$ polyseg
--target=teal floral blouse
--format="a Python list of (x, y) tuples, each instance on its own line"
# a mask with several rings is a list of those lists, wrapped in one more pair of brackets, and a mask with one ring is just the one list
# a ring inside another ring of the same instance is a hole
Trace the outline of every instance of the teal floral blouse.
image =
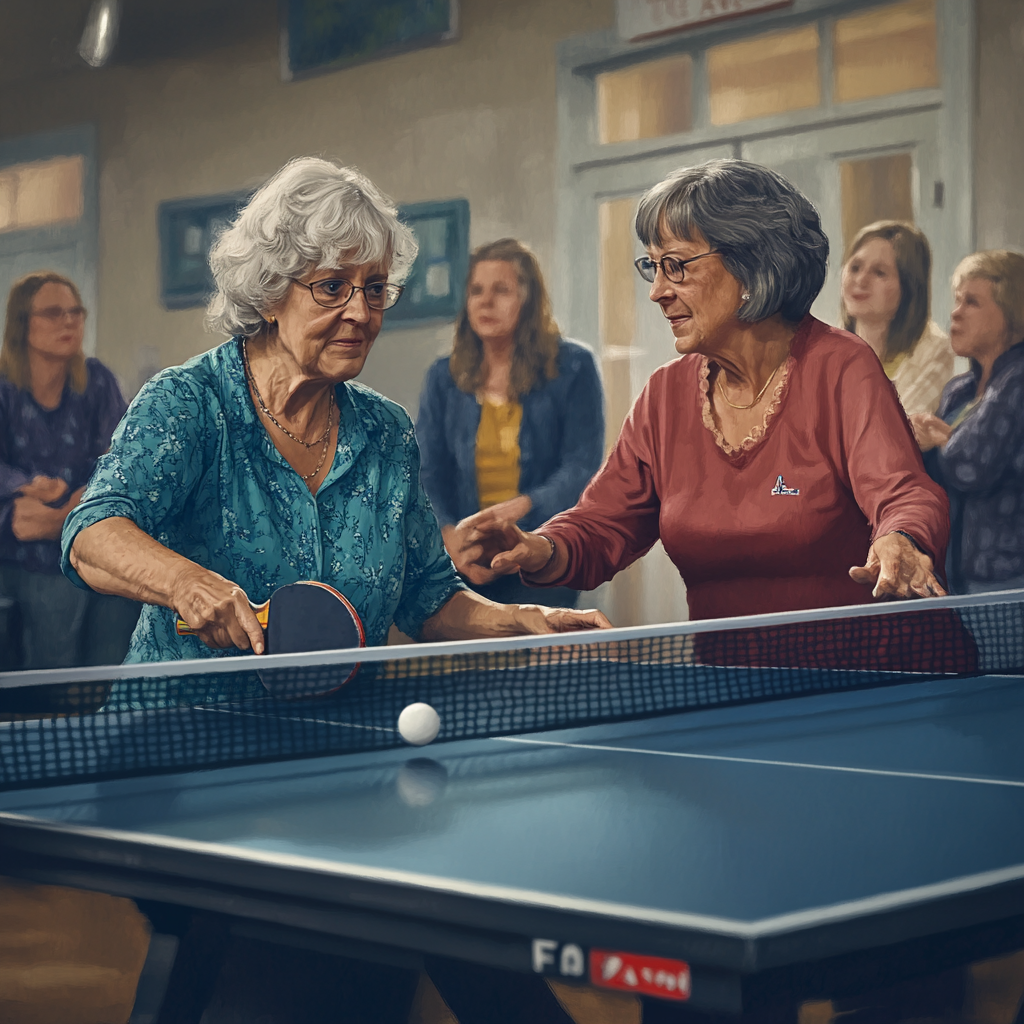
[[(275, 448), (254, 411), (245, 379), (239, 340), (234, 339), (180, 366), (164, 370), (142, 388), (114, 433), (109, 452), (101, 457), (82, 500), (66, 521), (62, 538), (62, 569), (71, 582), (88, 589), (69, 563), (71, 545), (80, 530), (109, 517), (126, 517), (165, 546), (239, 584), (255, 604), (265, 601), (277, 586), (304, 579), (323, 581), (343, 592), (360, 613), (369, 645), (385, 644), (390, 624), (417, 638), (423, 623), (463, 587), (445, 550), (437, 522), (419, 480), (419, 454), (410, 418), (404, 409), (361, 384), (346, 382), (335, 388), (341, 424), (332, 468), (315, 496)], [(145, 605), (125, 660), (131, 662), (237, 655), (239, 650), (212, 651), (195, 637), (178, 637), (173, 610)]]

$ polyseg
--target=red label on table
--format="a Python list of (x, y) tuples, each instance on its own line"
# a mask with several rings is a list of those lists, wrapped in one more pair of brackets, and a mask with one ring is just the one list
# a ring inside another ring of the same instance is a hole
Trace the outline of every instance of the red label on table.
[(690, 995), (690, 971), (688, 963), (678, 960), (594, 949), (590, 950), (590, 980), (592, 984), (606, 988), (680, 1001), (687, 1000)]

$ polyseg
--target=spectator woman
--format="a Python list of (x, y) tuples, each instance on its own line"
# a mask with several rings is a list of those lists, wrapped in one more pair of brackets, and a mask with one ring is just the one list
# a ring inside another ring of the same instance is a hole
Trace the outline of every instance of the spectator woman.
[(930, 317), (930, 289), (931, 255), (926, 236), (910, 223), (888, 220), (867, 225), (856, 234), (843, 265), (841, 307), (843, 327), (867, 341), (882, 363), (887, 376), (893, 382), (907, 415), (936, 412), (943, 387), (953, 374), (954, 356), (949, 339)]
[(21, 647), (23, 668), (46, 668), (121, 662), (139, 611), (136, 603), (87, 593), (70, 584), (60, 572), (60, 535), (66, 517), (77, 505), (99, 457), (109, 448), (112, 432), (127, 408), (114, 376), (98, 359), (84, 357), (83, 344), (86, 310), (75, 282), (59, 274), (42, 270), (18, 280), (9, 294), (0, 360), (0, 591), (16, 603), (21, 636), (10, 638)]
[(952, 520), (949, 572), (951, 586), (958, 594), (1024, 588), (1024, 254), (1002, 250), (976, 252), (959, 263), (953, 277), (955, 304), (952, 312), (950, 336), (955, 354), (970, 358), (970, 371), (951, 380), (943, 391), (937, 415), (912, 416), (912, 424), (930, 472), (946, 488), (950, 496)]
[[(422, 461), (421, 478), (442, 528), (446, 547), (459, 571), (466, 573), (466, 530), (461, 521), (483, 509), (531, 529), (574, 504), (601, 463), (604, 434), (602, 390), (594, 358), (586, 346), (562, 338), (552, 313), (536, 256), (516, 239), (504, 239), (480, 247), (471, 256), (466, 301), (457, 325), (453, 353), (430, 367), (421, 397), (417, 425)], [(470, 581), (479, 593), (500, 603), (533, 602), (538, 596), (522, 584), (518, 575), (481, 570)], [(579, 591), (570, 587), (544, 591), (545, 604), (574, 607)]]

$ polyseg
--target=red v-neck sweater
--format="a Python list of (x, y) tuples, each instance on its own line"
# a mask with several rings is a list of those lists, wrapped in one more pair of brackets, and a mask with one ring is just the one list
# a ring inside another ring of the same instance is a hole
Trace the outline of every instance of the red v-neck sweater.
[(941, 569), (949, 532), (948, 503), (944, 491), (929, 478), (896, 393), (871, 349), (862, 340), (807, 316), (794, 337), (786, 377), (763, 437), (745, 450), (727, 455), (704, 422), (707, 383), (700, 387), (704, 358), (690, 354), (656, 370), (634, 405), (611, 454), (573, 508), (553, 518), (540, 530), (568, 548), (567, 574), (551, 584), (591, 590), (640, 557), (660, 538), (686, 584), (691, 618), (698, 619), (870, 602), (870, 589), (849, 579), (848, 568), (865, 563), (871, 540), (899, 529), (910, 533)]

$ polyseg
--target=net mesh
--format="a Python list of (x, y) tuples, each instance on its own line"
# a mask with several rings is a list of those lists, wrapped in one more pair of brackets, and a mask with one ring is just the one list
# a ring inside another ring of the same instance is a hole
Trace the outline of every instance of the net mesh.
[(402, 745), (395, 723), (402, 708), (417, 701), (433, 705), (442, 720), (439, 742), (540, 731), (806, 695), (982, 673), (1024, 674), (1024, 594), (987, 603), (966, 599), (893, 606), (837, 618), (811, 613), (733, 620), (716, 629), (700, 622), (653, 629), (462, 645), (434, 645), (365, 652), (353, 677), (352, 653), (229, 659), (96, 670), (75, 672), (0, 674), (0, 790), (324, 755)]

